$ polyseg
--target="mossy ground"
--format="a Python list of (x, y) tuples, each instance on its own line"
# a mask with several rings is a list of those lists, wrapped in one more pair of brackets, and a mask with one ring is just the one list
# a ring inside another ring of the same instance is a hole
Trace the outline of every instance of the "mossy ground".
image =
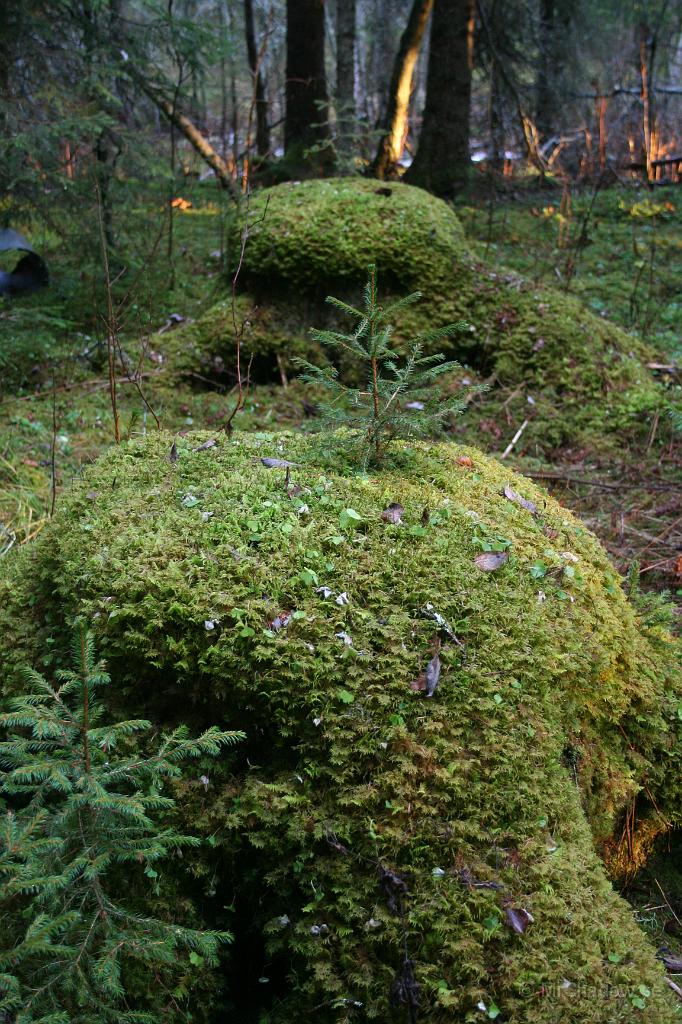
[(658, 188), (653, 192), (640, 186), (627, 189), (611, 188), (596, 192), (588, 186), (572, 186), (570, 206), (562, 213), (562, 190), (556, 186), (551, 190), (515, 189), (510, 196), (500, 192), (461, 201), (456, 208), (468, 238), (478, 242), (487, 261), (503, 263), (536, 284), (566, 285), (566, 269), (573, 263), (572, 277), (567, 287), (593, 312), (631, 331), (654, 346), (662, 358), (678, 358), (682, 352), (682, 305), (679, 300), (679, 281), (682, 270), (682, 203), (676, 187)]
[[(472, 374), (489, 381), (494, 391), (473, 418), (486, 420), (501, 405), (529, 421), (528, 440), (545, 451), (566, 444), (605, 446), (626, 435), (635, 441), (666, 408), (670, 397), (645, 366), (655, 355), (645, 344), (587, 309), (576, 297), (486, 264), (480, 249), (466, 240), (453, 208), (422, 191), (399, 183), (380, 188), (375, 181), (334, 179), (284, 184), (255, 195), (248, 210), (249, 233), (241, 282), (239, 316), (249, 320), (243, 347), (260, 359), (269, 354), (271, 367), (276, 354), (285, 359), (310, 349), (309, 328), (333, 323), (335, 314), (323, 305), (326, 293), (356, 300), (370, 262), (376, 263), (387, 298), (420, 289), (423, 301), (403, 312), (394, 335), (399, 344), (418, 333), (456, 321), (469, 321), (469, 330), (452, 338), (447, 354), (457, 356)], [(217, 355), (228, 361), (234, 342), (228, 301), (168, 339), (170, 359), (203, 356), (205, 366)]]
[[(529, 313), (524, 346), (533, 359), (509, 377), (491, 380), (492, 388), (451, 425), (449, 436), (501, 453), (525, 419), (529, 423), (510, 458), (527, 469), (607, 481), (607, 489), (552, 481), (566, 502), (588, 517), (623, 570), (638, 556), (655, 586), (676, 587), (675, 561), (679, 548), (679, 447), (661, 402), (675, 401), (674, 378), (658, 388), (647, 373), (642, 388), (631, 380), (643, 373), (639, 361), (626, 356), (614, 378), (608, 360), (618, 360), (618, 345), (636, 342), (569, 298), (578, 318), (563, 331), (561, 323), (515, 276), (494, 265), (500, 251), (515, 268), (537, 273), (546, 255), (545, 279), (555, 279), (554, 264), (566, 250), (550, 250), (557, 233), (557, 217), (534, 217), (538, 197), (508, 200), (494, 209), (492, 244), (480, 260), (448, 207), (418, 190), (393, 185), (387, 197), (374, 182), (287, 185), (274, 192), (288, 201), (268, 204), (268, 218), (259, 226), (260, 198), (251, 210), (254, 229), (247, 250), (273, 274), (271, 287), (256, 300), (259, 276), (246, 268), (239, 287), (237, 318), (247, 320), (243, 348), (254, 355), (253, 378), (279, 381), (292, 351), (311, 351), (307, 327), (322, 324), (329, 311), (322, 300), (327, 291), (342, 292), (378, 251), (388, 283), (401, 292), (437, 280), (436, 301), (424, 307), (435, 322), (466, 316), (480, 325), (472, 339), (496, 346), (501, 362), (509, 359), (524, 326), (503, 313), (509, 297)], [(52, 372), (57, 385), (55, 407), (57, 496), (79, 470), (111, 443), (113, 430), (104, 370), (82, 354), (101, 332), (102, 282), (94, 255), (84, 264), (74, 237), (38, 225), (19, 224), (49, 258), (54, 282), (50, 291), (7, 307), (0, 325), (0, 357), (12, 372), (0, 374), (6, 395), (0, 409), (0, 549), (35, 535), (51, 506)], [(182, 189), (195, 206), (175, 213), (175, 291), (171, 291), (165, 242), (145, 264), (162, 198), (139, 210), (126, 226), (126, 245), (132, 254), (129, 272), (114, 284), (117, 302), (127, 296), (121, 340), (135, 367), (141, 357), (140, 326), (160, 326), (172, 311), (195, 320), (167, 334), (142, 334), (148, 354), (143, 389), (166, 429), (218, 428), (231, 404), (218, 388), (233, 384), (234, 342), (230, 301), (215, 301), (229, 290), (229, 277), (210, 253), (224, 244), (231, 253), (224, 211), (204, 186)], [(627, 325), (627, 304), (617, 299), (626, 287), (628, 273), (637, 274), (628, 233), (654, 230), (674, 258), (676, 213), (668, 211), (654, 219), (629, 216), (630, 197), (616, 190), (598, 196), (591, 242), (577, 264), (573, 285)], [(302, 394), (295, 384), (286, 391), (270, 385), (252, 388), (246, 410), (234, 423), (245, 429), (297, 426), (303, 421)], [(133, 387), (122, 382), (119, 393), (124, 437), (155, 427)], [(485, 240), (487, 208), (460, 210), (467, 232)], [(583, 318), (601, 334), (604, 357), (592, 368), (592, 339), (576, 326)], [(674, 316), (674, 298), (667, 284), (654, 304), (662, 319)], [(291, 264), (292, 285), (282, 285), (275, 268)], [(554, 339), (534, 354), (531, 348), (544, 336), (548, 325)], [(51, 310), (64, 327), (59, 329), (40, 320)], [(620, 287), (613, 293), (612, 267), (621, 269)], [(574, 203), (574, 226), (589, 196)], [(34, 381), (48, 386), (33, 396), (27, 388)], [(448, 274), (457, 281), (454, 291), (441, 286)], [(669, 281), (667, 263), (653, 281)], [(577, 333), (580, 351), (578, 359), (569, 350)], [(542, 256), (534, 269), (531, 254), (537, 245)], [(566, 298), (554, 290), (551, 300), (562, 306)], [(473, 379), (492, 376), (485, 372), (465, 371)], [(286, 357), (280, 368), (272, 355), (284, 352)], [(322, 199), (331, 191), (330, 215)], [(322, 283), (313, 288), (313, 271)]]
[[(62, 500), (53, 524), (7, 562), (0, 603), (0, 645), (8, 686), (22, 660), (52, 668), (63, 657), (69, 619), (79, 611), (89, 616), (116, 683), (112, 699), (163, 722), (215, 722), (247, 730), (248, 742), (208, 787), (188, 780), (183, 796), (186, 816), (212, 839), (201, 871), (217, 872), (203, 905), (210, 917), (234, 899), (236, 937), (231, 996), (241, 1020), (257, 1020), (253, 994), (269, 1020), (393, 1020), (387, 995), (407, 949), (422, 988), (421, 1019), (437, 1022), (499, 1018), (516, 1022), (674, 1021), (679, 1009), (629, 908), (613, 891), (595, 850), (618, 847), (623, 809), (635, 807), (633, 844), (680, 821), (680, 678), (672, 642), (660, 627), (644, 623), (626, 599), (606, 555), (589, 531), (541, 490), (474, 449), (438, 445), (401, 448), (395, 465), (372, 477), (355, 476), (320, 464), (310, 440), (260, 431), (197, 450), (215, 435), (200, 433), (177, 439), (178, 462), (169, 461), (172, 434), (155, 434), (109, 451)], [(464, 645), (444, 645), (440, 686), (430, 701), (409, 686), (430, 659), (435, 625), (420, 611), (429, 603), (445, 618)], [(492, 574), (476, 568), (477, 536), (509, 541), (510, 561)], [(378, 884), (380, 864), (405, 877), (404, 929)], [(500, 494), (506, 483), (539, 507), (536, 517)], [(535, 920), (519, 935), (506, 923), (509, 910), (527, 910)], [(266, 469), (263, 456), (291, 459), (293, 494), (286, 487), (283, 469)], [(405, 506), (403, 525), (386, 524), (380, 511), (393, 500)]]
[[(643, 418), (639, 427), (633, 426), (632, 417), (625, 416), (622, 438), (627, 439), (632, 448), (614, 453), (613, 438), (607, 444), (599, 435), (601, 424), (587, 428), (580, 416), (566, 429), (563, 398), (558, 404), (550, 382), (547, 391), (511, 383), (497, 388), (454, 424), (449, 436), (459, 442), (470, 441), (501, 451), (530, 412), (531, 422), (509, 460), (529, 470), (567, 475), (567, 482), (551, 481), (552, 486), (561, 488), (562, 499), (585, 516), (607, 544), (617, 566), (623, 571), (641, 548), (643, 568), (654, 566), (652, 573), (642, 578), (656, 585), (675, 585), (674, 565), (679, 546), (679, 464), (674, 436), (664, 415)], [(122, 336), (126, 350), (136, 355), (138, 346), (134, 338), (141, 325), (159, 326), (171, 311), (195, 317), (198, 321), (181, 332), (149, 337), (152, 350), (162, 349), (167, 358), (161, 366), (155, 361), (147, 365), (152, 375), (144, 379), (144, 389), (166, 428), (181, 432), (199, 426), (219, 431), (233, 400), (213, 388), (220, 382), (230, 383), (230, 364), (233, 341), (229, 303), (215, 301), (227, 288), (227, 279), (220, 274), (219, 264), (208, 256), (212, 249), (219, 248), (223, 231), (220, 212), (210, 200), (202, 213), (203, 199), (196, 190), (195, 211), (176, 215), (177, 258), (176, 292), (168, 291), (163, 258), (156, 256), (154, 288), (146, 298), (138, 294), (138, 312), (132, 312)], [(75, 388), (55, 394), (57, 501), (58, 516), (69, 486), (97, 456), (111, 445), (112, 432), (111, 414), (102, 371), (90, 367), (87, 360), (75, 355), (89, 344), (82, 334), (95, 335), (101, 328), (92, 294), (96, 268), (89, 267), (79, 285), (80, 265), (72, 253), (59, 267), (61, 249), (51, 246), (51, 265), (65, 286), (59, 284), (54, 316), (65, 323), (63, 327), (40, 320), (46, 304), (40, 293), (24, 305), (19, 303), (5, 310), (1, 358), (14, 360), (15, 344), (18, 340), (20, 361), (11, 363), (17, 370), (11, 389), (22, 379), (50, 380), (52, 360), (58, 362), (57, 386), (76, 384)], [(637, 327), (630, 314), (629, 289), (639, 268), (633, 264), (651, 251), (651, 233), (655, 234), (655, 245), (665, 238), (666, 263), (657, 263), (649, 309), (655, 312), (645, 338), (658, 347), (657, 359), (668, 360), (675, 351), (675, 297), (669, 288), (677, 250), (675, 213), (670, 211), (653, 221), (645, 219), (641, 222), (619, 207), (620, 197), (614, 193), (598, 198), (599, 228), (591, 233), (593, 244), (581, 251), (572, 290), (590, 301), (597, 312), (606, 312), (625, 327)], [(1, 444), (0, 449), (0, 520), (7, 530), (0, 538), (0, 551), (14, 532), (17, 544), (36, 535), (49, 519), (52, 431), (52, 396), (48, 390), (34, 396), (27, 393), (7, 396), (0, 409)], [(290, 289), (276, 289), (262, 296), (260, 305), (254, 302), (253, 280), (244, 279), (237, 314), (249, 320), (245, 341), (257, 353), (253, 369), (263, 377), (273, 373), (273, 353), (294, 341), (304, 347), (310, 344), (303, 327), (322, 324), (326, 310), (321, 300), (326, 292), (343, 293), (342, 284), (324, 277), (329, 268), (321, 263), (317, 266), (324, 284), (317, 293), (298, 283)], [(520, 280), (493, 265), (500, 251), (508, 264), (531, 278), (533, 285), (555, 278), (554, 265), (564, 266), (565, 250), (557, 250), (554, 244), (557, 229), (555, 216), (537, 218), (532, 211), (534, 201), (505, 203), (493, 219), (493, 240), (479, 264), (486, 268), (480, 281), (490, 282), (492, 301), (498, 286), (516, 293)], [(295, 383), (285, 390), (278, 386), (257, 387), (250, 390), (247, 406), (236, 422), (243, 429), (263, 432), (282, 427), (299, 428), (305, 421), (302, 404), (303, 393)], [(47, 658), (48, 665), (55, 660), (50, 651), (60, 646), (61, 622), (71, 606), (66, 602), (64, 612), (58, 612), (59, 594), (46, 603), (40, 598), (36, 607), (36, 616), (45, 610), (45, 633), (36, 632), (28, 642), (33, 623), (19, 647), (19, 657), (34, 651)], [(642, 873), (629, 891), (640, 908), (636, 918), (660, 941), (661, 913), (648, 908), (660, 906), (660, 893), (653, 883), (646, 888)], [(143, 403), (130, 385), (122, 384), (120, 392), (124, 437), (154, 431), (153, 419), (148, 413), (145, 425)], [(639, 829), (638, 843), (630, 850), (628, 830), (616, 831), (616, 844), (610, 848), (616, 862), (622, 856), (627, 862), (633, 852), (640, 856), (646, 855), (648, 830), (658, 831), (658, 823), (655, 816)], [(487, 240), (487, 208), (460, 210), (466, 231), (485, 244)], [(496, 954), (504, 972), (512, 936), (497, 928), (484, 945), (484, 955), (494, 961)], [(421, 228), (413, 222), (409, 228), (396, 233), (396, 225), (387, 220), (382, 252), (389, 257), (391, 237), (397, 237), (402, 245), (409, 247), (410, 237)], [(260, 927), (252, 934), (242, 920), (242, 946), (255, 951), (253, 966), (264, 963)], [(570, 1004), (563, 1005), (570, 991), (561, 989), (560, 1019), (591, 1020), (581, 1002), (573, 1013)], [(369, 907), (377, 899), (372, 866), (359, 889)], [(163, 668), (148, 689), (156, 702), (170, 674)], [(493, 836), (485, 863), (503, 863), (506, 853), (499, 851)], [(618, 915), (604, 918), (614, 934), (620, 935), (622, 906), (617, 900)], [(466, 248), (459, 227), (451, 233), (449, 243), (459, 254)], [(288, 962), (288, 953), (266, 969), (283, 984), (281, 965)], [(405, 285), (392, 280), (391, 285), (402, 292), (423, 285), (421, 281), (405, 277)], [(475, 867), (482, 857), (475, 843), (463, 851)], [(14, 582), (16, 578), (13, 558), (1, 561), (2, 575), (9, 574)], [(481, 982), (480, 991), (497, 991), (497, 974), (486, 958), (492, 982), (488, 990)], [(633, 981), (630, 985), (631, 966), (622, 956), (620, 963), (626, 962), (628, 995), (638, 998)], [(563, 766), (572, 773), (575, 765), (570, 748), (565, 748)], [(588, 758), (579, 774), (582, 789), (587, 795)], [(581, 995), (603, 1001), (597, 972), (597, 988)], [(245, 967), (249, 952), (232, 970), (234, 980)], [(596, 481), (596, 486), (574, 485), (574, 476)], [(465, 907), (470, 898), (483, 899), (486, 891), (471, 894), (464, 887)], [(35, 599), (19, 585), (16, 592), (27, 604)], [(577, 813), (582, 835), (586, 835), (579, 810), (568, 810), (567, 822)], [(167, 715), (178, 691), (172, 690), (162, 713)], [(670, 899), (674, 901), (667, 877), (657, 873)], [(436, 255), (441, 254), (446, 238), (437, 232)], [(499, 334), (511, 341), (511, 331), (490, 332), (490, 339), (497, 341)], [(251, 858), (252, 852), (236, 847), (236, 858)], [(141, 699), (140, 689), (130, 682), (127, 693)], [(221, 846), (221, 858), (227, 878), (232, 868), (225, 864), (225, 846)], [(375, 234), (385, 223), (369, 219), (370, 227)], [(222, 366), (213, 362), (212, 354), (227, 354)], [(636, 246), (628, 244), (634, 221), (637, 233)], [(641, 277), (634, 297), (646, 298)], [(200, 817), (207, 822), (212, 810), (206, 803)], [(205, 328), (209, 321), (213, 323), (211, 339), (206, 343)], [(125, 278), (115, 286), (123, 294), (129, 286)], [(519, 1020), (526, 1019), (520, 1010), (514, 1009), (515, 994), (510, 1003)], [(197, 712), (203, 719), (211, 717), (202, 704)], [(191, 800), (204, 790), (195, 785), (191, 788)], [(184, 705), (185, 718), (195, 713), (191, 705)], [(623, 1019), (638, 1019), (641, 1011), (631, 1006), (632, 1017)], [(257, 888), (256, 867), (248, 885)], [(607, 339), (612, 337), (612, 328), (602, 323)], [(70, 318), (75, 299), (81, 312)], [(476, 718), (477, 744), (480, 740), (480, 716)], [(593, 825), (602, 835), (604, 830), (593, 815)], [(225, 891), (224, 904), (230, 904), (233, 893)], [(532, 256), (532, 246), (540, 243), (539, 256)], [(600, 796), (591, 804), (600, 815)], [(41, 643), (44, 637), (58, 640), (55, 645)], [(395, 928), (388, 946), (393, 957)], [(576, 374), (578, 392), (584, 396), (583, 385)], [(640, 305), (640, 327), (644, 327), (643, 316), (645, 305)], [(190, 374), (200, 374), (212, 380), (210, 384)], [(256, 737), (256, 753), (266, 744)], [(453, 306), (448, 318), (462, 315)], [(210, 857), (199, 866), (200, 879)], [(602, 892), (603, 878), (598, 867), (599, 883), (597, 887)], [(622, 806), (623, 793), (614, 801), (614, 806)], [(556, 428), (551, 427), (552, 418), (563, 420)], [(565, 401), (570, 409), (572, 383)], [(8, 375), (3, 374), (2, 389), (8, 386)], [(70, 355), (67, 364), (60, 361), (66, 351)], [(603, 741), (601, 734), (595, 743), (593, 753)], [(203, 321), (202, 311), (211, 306), (211, 311)], [(265, 993), (253, 976), (253, 987)], [(370, 204), (389, 197), (368, 198)], [(624, 407), (621, 395), (617, 399), (622, 413)], [(669, 394), (675, 378), (668, 378)], [(610, 960), (605, 970), (616, 970)], [(39, 329), (36, 335), (34, 320), (37, 315)], [(635, 392), (635, 403), (641, 399), (641, 392)], [(514, 941), (524, 942), (530, 932)], [(35, 365), (36, 373), (23, 374)], [(649, 614), (646, 621), (652, 623), (656, 616)], [(547, 1020), (555, 1019), (546, 1007)], [(296, 296), (296, 306), (291, 304), (291, 294)], [(652, 862), (651, 872), (657, 872), (656, 862)], [(528, 398), (533, 398), (537, 406), (530, 406)], [(27, 588), (35, 577), (27, 576)], [(328, 1020), (328, 1008), (320, 1011)], [(222, 803), (217, 812), (222, 822)], [(673, 878), (670, 884), (673, 891), (677, 884)], [(302, 232), (306, 222), (299, 217)], [(445, 976), (437, 982), (449, 984)], [(502, 923), (498, 905), (495, 913)], [(11, 634), (4, 647), (12, 644)], [(576, 863), (583, 864), (581, 852)], [(52, 540), (43, 550), (52, 549)], [(24, 566), (23, 557), (15, 564)], [(630, 636), (630, 625), (623, 635)], [(151, 436), (146, 443), (155, 445)], [(200, 390), (205, 384), (212, 390)], [(60, 572), (55, 561), (54, 573)], [(605, 480), (607, 489), (599, 488)], [(440, 984), (441, 995), (447, 991)], [(250, 762), (259, 763), (256, 755)], [(631, 398), (626, 395), (625, 408)], [(120, 497), (125, 503), (127, 492)], [(376, 858), (376, 850), (368, 856)]]

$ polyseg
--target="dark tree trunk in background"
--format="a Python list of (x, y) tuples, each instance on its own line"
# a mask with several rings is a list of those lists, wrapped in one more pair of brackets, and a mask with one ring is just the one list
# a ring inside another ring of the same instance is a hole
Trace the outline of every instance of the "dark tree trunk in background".
[(496, 171), (502, 171), (504, 166), (505, 142), (503, 85), (497, 57), (493, 56), (491, 60), (490, 77), (489, 110), (490, 149), (488, 160), (491, 168)]
[(535, 117), (536, 125), (541, 136), (546, 139), (560, 130), (562, 98), (567, 56), (567, 36), (571, 19), (572, 0), (540, 0), (539, 47), (537, 76), (536, 81), (536, 108)]
[(425, 188), (439, 196), (451, 197), (466, 184), (470, 166), (469, 131), (474, 15), (474, 0), (434, 0), (424, 116), (417, 154), (405, 177), (405, 181)]
[(268, 109), (263, 78), (259, 64), (259, 54), (256, 42), (253, 0), (244, 0), (244, 10), (247, 50), (249, 66), (254, 82), (256, 129), (256, 149), (259, 156), (264, 157), (268, 154), (270, 147), (270, 140), (268, 120)]
[(390, 85), (385, 117), (382, 126), (383, 134), (379, 143), (376, 156), (371, 168), (371, 173), (376, 177), (382, 179), (395, 175), (404, 148), (408, 126), (408, 112), (412, 86), (413, 74), (422, 41), (433, 5), (433, 0), (414, 0), (408, 21), (400, 41), (400, 45), (394, 64)]
[(356, 113), (355, 100), (355, 54), (356, 32), (356, 0), (337, 0), (336, 31), (337, 58), (336, 65), (336, 91), (338, 138), (337, 147), (342, 155), (347, 158), (352, 154), (354, 147), (353, 139)]
[[(305, 162), (304, 151), (315, 144), (323, 144), (329, 139), (328, 116), (328, 98), (324, 58), (325, 29), (324, 20), (324, 0), (287, 0), (286, 73), (286, 105), (284, 139), (285, 155), (295, 162)], [(313, 159), (312, 164), (326, 163), (324, 159)]]

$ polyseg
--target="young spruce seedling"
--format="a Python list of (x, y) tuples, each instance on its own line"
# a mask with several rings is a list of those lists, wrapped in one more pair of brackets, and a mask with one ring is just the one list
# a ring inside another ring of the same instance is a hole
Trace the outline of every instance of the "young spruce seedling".
[(483, 390), (481, 386), (468, 386), (452, 396), (444, 395), (436, 385), (440, 376), (463, 369), (457, 361), (445, 361), (442, 353), (423, 355), (424, 348), (465, 329), (468, 325), (462, 321), (423, 333), (411, 341), (407, 358), (399, 364), (399, 354), (391, 344), (393, 331), (391, 319), (407, 306), (420, 301), (421, 293), (415, 292), (383, 308), (377, 298), (377, 273), (375, 265), (370, 265), (364, 292), (364, 307), (358, 309), (332, 296), (326, 301), (356, 321), (355, 329), (349, 333), (312, 329), (312, 336), (327, 348), (346, 351), (362, 364), (362, 370), (367, 382), (365, 387), (353, 387), (343, 382), (335, 366), (319, 367), (304, 360), (297, 361), (303, 368), (302, 380), (322, 386), (333, 397), (320, 405), (320, 412), (326, 425), (346, 428), (363, 468), (379, 467), (384, 460), (387, 445), (396, 438), (408, 439), (430, 434), (451, 415), (461, 413), (471, 392)]

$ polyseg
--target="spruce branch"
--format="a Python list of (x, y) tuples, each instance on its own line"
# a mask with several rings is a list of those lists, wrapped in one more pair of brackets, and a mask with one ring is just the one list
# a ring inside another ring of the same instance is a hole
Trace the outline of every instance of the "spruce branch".
[[(148, 898), (143, 876), (160, 877), (152, 867), (182, 850), (199, 847), (201, 840), (158, 822), (157, 815), (171, 811), (175, 802), (161, 791), (166, 780), (179, 777), (187, 760), (216, 755), (244, 737), (242, 733), (211, 728), (193, 738), (184, 726), (163, 737), (158, 750), (149, 756), (139, 744), (152, 725), (141, 718), (106, 725), (98, 692), (110, 682), (103, 664), (96, 661), (94, 639), (81, 620), (75, 624), (72, 668), (56, 671), (54, 683), (31, 669), (23, 677), (32, 691), (12, 699), (0, 719), (0, 800), (7, 798), (0, 833), (0, 1012), (17, 1024), (113, 1024), (159, 1020), (167, 993), (159, 982), (186, 968), (187, 956), (195, 952), (207, 966), (216, 966), (220, 947), (232, 938), (226, 931), (197, 929), (140, 912)], [(136, 978), (149, 978), (142, 1006), (125, 988), (131, 967)], [(121, 866), (126, 884), (121, 892)]]

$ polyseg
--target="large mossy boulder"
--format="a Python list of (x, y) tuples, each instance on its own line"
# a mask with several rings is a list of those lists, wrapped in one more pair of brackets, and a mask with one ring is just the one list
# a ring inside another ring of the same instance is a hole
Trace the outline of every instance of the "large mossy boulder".
[[(470, 329), (452, 338), (448, 352), (497, 388), (516, 390), (533, 423), (527, 436), (545, 447), (646, 429), (649, 420), (661, 406), (662, 394), (645, 365), (650, 354), (643, 344), (619, 328), (588, 311), (581, 302), (557, 289), (537, 287), (514, 274), (492, 269), (465, 236), (453, 207), (420, 189), (397, 183), (385, 186), (373, 181), (345, 178), (282, 184), (255, 194), (248, 210), (249, 231), (239, 283), (238, 322), (245, 321), (244, 349), (255, 356), (257, 373), (273, 366), (277, 355), (286, 359), (311, 352), (310, 328), (334, 324), (334, 311), (323, 303), (329, 293), (355, 301), (359, 298), (369, 263), (377, 263), (381, 286), (388, 298), (420, 289), (423, 301), (403, 312), (395, 337), (400, 341), (428, 329), (465, 319)], [(230, 299), (216, 305), (194, 324), (167, 337), (168, 353), (191, 367), (234, 364), (232, 311)]]
[[(62, 502), (50, 527), (9, 562), (0, 590), (0, 650), (6, 689), (18, 687), (22, 662), (45, 669), (66, 657), (68, 623), (76, 613), (88, 616), (114, 681), (108, 698), (131, 715), (143, 713), (160, 724), (216, 724), (243, 729), (249, 737), (207, 781), (187, 780), (180, 795), (186, 825), (207, 835), (210, 872), (200, 911), (237, 933), (227, 973), (239, 1021), (404, 1021), (413, 971), (423, 1022), (502, 1020), (519, 1024), (673, 1022), (676, 1007), (651, 945), (609, 880), (603, 859), (622, 872), (644, 860), (654, 837), (680, 821), (680, 682), (672, 639), (630, 605), (600, 544), (574, 517), (535, 485), (476, 451), (449, 446), (401, 447), (395, 465), (368, 477), (320, 464), (310, 441), (301, 436), (254, 434), (206, 446), (206, 433), (177, 439), (177, 461), (168, 460), (173, 437), (160, 434), (119, 446), (100, 459)], [(439, 641), (441, 672), (432, 698), (420, 686), (433, 683)], [(393, 502), (403, 514), (381, 514)]]

